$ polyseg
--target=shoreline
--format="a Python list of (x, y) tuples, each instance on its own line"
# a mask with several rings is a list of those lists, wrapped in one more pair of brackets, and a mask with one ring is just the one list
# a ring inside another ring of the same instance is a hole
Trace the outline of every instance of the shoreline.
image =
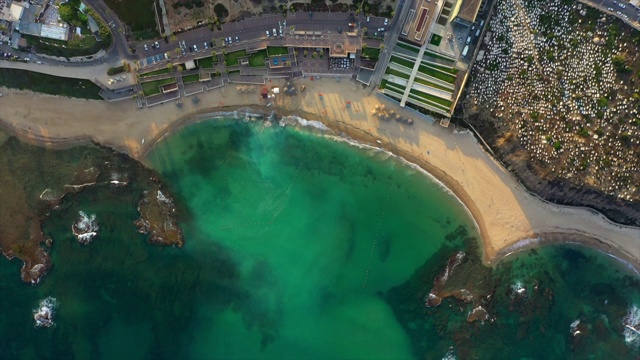
[[(441, 183), (463, 204), (479, 232), (484, 263), (492, 266), (515, 252), (548, 244), (577, 242), (612, 256), (631, 267), (636, 274), (640, 274), (640, 239), (640, 229), (613, 223), (594, 209), (576, 208), (549, 203), (527, 192), (517, 180), (480, 146), (470, 133), (457, 133), (419, 119), (414, 127), (379, 121), (363, 111), (372, 104), (384, 103), (381, 98), (353, 87), (361, 93), (361, 103), (352, 102), (357, 110), (340, 108), (337, 101), (333, 101), (325, 84), (332, 81), (327, 78), (322, 85), (324, 99), (319, 102), (310, 86), (320, 86), (321, 81), (306, 84), (309, 90), (295, 102), (278, 104), (276, 100), (271, 107), (247, 99), (248, 95), (228, 94), (229, 90), (212, 90), (202, 96), (211, 96), (213, 101), (192, 111), (179, 113), (170, 106), (139, 109), (125, 109), (123, 115), (135, 118), (138, 129), (132, 129), (125, 121), (121, 121), (122, 130), (138, 136), (133, 139), (118, 133), (117, 129), (109, 129), (107, 136), (94, 129), (87, 133), (85, 128), (68, 131), (58, 123), (36, 133), (30, 123), (15, 116), (13, 124), (1, 115), (0, 128), (8, 128), (10, 133), (28, 141), (56, 148), (79, 145), (84, 142), (96, 142), (123, 152), (145, 164), (144, 157), (153, 146), (183, 127), (217, 116), (248, 113), (261, 114), (265, 118), (275, 111), (277, 121), (284, 116), (297, 116), (304, 119), (320, 121), (330, 129), (331, 135), (390, 152), (410, 164), (414, 164)], [(413, 117), (417, 116), (404, 108), (394, 108), (396, 112)], [(219, 100), (216, 107), (214, 94), (234, 101), (226, 104)], [(157, 117), (163, 118), (159, 124), (149, 122)], [(57, 98), (61, 103), (75, 101)], [(333, 94), (341, 101), (343, 94)], [(59, 134), (48, 133), (55, 128)], [(328, 108), (324, 102), (334, 102)], [(493, 197), (492, 191), (496, 191), (498, 197)], [(43, 97), (33, 93), (31, 97)], [(336, 91), (344, 90), (341, 85)]]

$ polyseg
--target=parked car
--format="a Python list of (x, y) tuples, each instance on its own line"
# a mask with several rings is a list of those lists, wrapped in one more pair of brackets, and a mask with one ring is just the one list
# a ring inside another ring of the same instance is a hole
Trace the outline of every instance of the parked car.
[(197, 52), (198, 50), (196, 45), (194, 43), (194, 47), (193, 45), (194, 49), (194, 51)]
[(389, 19), (387, 18), (385, 18), (384, 23), (385, 26), (388, 25)]
[(267, 29), (266, 34), (268, 38), (270, 35), (270, 33)]
[(236, 36), (235, 40), (236, 38), (236, 43), (239, 43), (239, 37)]
[(155, 47), (158, 48), (161, 46), (159, 44), (157, 40), (155, 43)]
[(378, 28), (377, 31), (380, 32), (384, 32), (385, 30), (385, 28)]
[(273, 28), (273, 32), (274, 36), (277, 36), (277, 32), (276, 28)]
[(205, 41), (204, 43), (204, 48), (207, 49), (208, 49), (208, 45)]
[(147, 51), (148, 51), (148, 47), (147, 44), (144, 44), (144, 50)]
[(367, 16), (366, 21), (366, 22), (370, 22), (370, 16)]

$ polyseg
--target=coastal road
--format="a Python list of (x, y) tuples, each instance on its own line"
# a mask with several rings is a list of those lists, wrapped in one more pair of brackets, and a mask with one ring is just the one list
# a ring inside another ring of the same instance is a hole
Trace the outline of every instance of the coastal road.
[[(603, 12), (607, 13), (616, 17), (638, 30), (640, 30), (640, 8), (636, 8), (625, 0), (578, 0), (581, 2), (598, 9)], [(621, 7), (622, 4), (625, 8)]]
[(370, 83), (372, 86), (377, 87), (381, 82), (392, 53), (395, 46), (398, 40), (403, 23), (411, 6), (405, 6), (406, 0), (399, 0), (395, 10), (395, 14), (400, 14), (395, 16), (388, 31), (385, 43), (385, 48), (380, 53), (377, 65), (371, 78)]

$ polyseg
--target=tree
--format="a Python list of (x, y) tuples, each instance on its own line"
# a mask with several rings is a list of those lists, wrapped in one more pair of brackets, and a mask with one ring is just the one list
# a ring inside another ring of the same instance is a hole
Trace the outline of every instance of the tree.
[(170, 61), (167, 65), (167, 69), (171, 71), (174, 69), (174, 64), (171, 62)]
[(170, 37), (170, 41), (174, 42), (177, 41), (177, 36), (174, 34), (173, 33)]
[(178, 65), (178, 72), (182, 72), (184, 69), (183, 65)]
[(217, 58), (217, 53), (215, 50), (211, 52), (211, 56), (215, 58), (216, 56)]
[(367, 49), (367, 45), (368, 44), (364, 43), (362, 45), (362, 50), (363, 50)]
[(384, 44), (380, 44), (379, 49), (382, 50), (386, 47), (385, 46)]
[(176, 56), (178, 56), (179, 57), (181, 53), (181, 49), (179, 48), (175, 48), (174, 53), (175, 51)]

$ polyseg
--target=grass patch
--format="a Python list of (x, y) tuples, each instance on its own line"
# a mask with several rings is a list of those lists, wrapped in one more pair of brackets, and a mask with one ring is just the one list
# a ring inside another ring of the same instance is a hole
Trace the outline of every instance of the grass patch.
[(401, 85), (394, 83), (389, 81), (389, 82), (386, 83), (385, 88), (385, 89), (389, 89), (398, 92), (399, 94), (403, 94), (405, 90)]
[(225, 65), (228, 66), (235, 66), (239, 65), (239, 58), (248, 56), (245, 50), (240, 50), (234, 52), (228, 53), (224, 55), (225, 61)]
[(452, 102), (450, 100), (441, 98), (436, 96), (419, 91), (415, 89), (411, 89), (409, 94), (412, 94), (422, 99), (447, 107), (447, 109), (451, 106)]
[(240, 74), (240, 70), (231, 70), (233, 71), (228, 71), (228, 75)]
[(199, 78), (199, 74), (193, 74), (191, 75), (183, 76), (182, 79), (183, 83), (185, 83), (196, 82), (200, 80)]
[(123, 64), (122, 66), (116, 67), (110, 67), (107, 71), (107, 75), (114, 75), (122, 73), (126, 71), (126, 70)]
[(430, 57), (446, 61), (451, 64), (453, 64), (455, 60), (449, 57), (442, 55), (436, 53), (428, 50), (425, 50), (423, 57), (423, 61), (424, 59), (424, 57)]
[(458, 75), (456, 74), (460, 71), (459, 70), (448, 66), (446, 66), (430, 63), (423, 62), (424, 65), (431, 67), (438, 70), (446, 72), (453, 75)]
[(421, 73), (451, 84), (455, 83), (456, 77), (450, 74), (444, 73), (433, 68), (428, 66), (423, 65), (419, 65), (419, 72)]
[(387, 68), (385, 74), (389, 74), (392, 75), (408, 80), (410, 77), (410, 75), (390, 68)]
[(155, 0), (134, 0), (130, 1), (112, 0), (105, 0), (105, 2), (110, 9), (114, 11), (120, 20), (130, 27), (138, 39), (144, 39), (153, 38), (159, 36), (157, 31), (153, 4)]
[(404, 66), (410, 69), (413, 69), (414, 65), (414, 63), (408, 60), (395, 56), (392, 55), (391, 58), (391, 62), (395, 63), (399, 65)]
[(48, 94), (65, 96), (85, 99), (102, 100), (98, 94), (101, 89), (95, 84), (90, 81), (86, 80), (67, 78), (16, 69), (0, 69), (0, 86), (17, 89), (26, 90)]
[(160, 87), (166, 85), (170, 84), (175, 83), (177, 82), (175, 78), (171, 78), (167, 79), (164, 79), (153, 81), (142, 83), (141, 84), (142, 89), (145, 96), (149, 96), (158, 94), (161, 92)]
[(265, 66), (265, 62), (268, 55), (266, 50), (261, 50), (251, 55), (250, 56), (248, 62), (249, 60), (249, 66), (254, 67), (261, 67)]
[(419, 48), (401, 41), (396, 42), (396, 46), (400, 47), (400, 48), (414, 52), (417, 54), (419, 52)]
[(414, 79), (414, 82), (427, 86), (444, 91), (451, 92), (452, 94), (453, 90), (453, 89), (442, 85), (436, 84), (434, 83), (416, 76)]
[(172, 69), (167, 68), (164, 68), (150, 72), (141, 74), (139, 74), (139, 77), (143, 78), (146, 77), (163, 74), (166, 74), (172, 72)]
[(268, 46), (266, 50), (266, 51), (268, 55), (269, 56), (288, 55), (289, 52), (287, 47)]
[(437, 34), (433, 34), (431, 38), (429, 43), (432, 45), (437, 46), (439, 46), (442, 40), (442, 36), (441, 36)]
[(214, 66), (218, 61), (217, 56), (215, 58), (213, 57), (208, 57), (200, 59), (197, 59), (197, 63), (199, 68), (213, 68)]
[(101, 49), (106, 48), (110, 45), (110, 37), (108, 42), (98, 42), (93, 35), (66, 41), (51, 39), (46, 39), (29, 35), (23, 35), (29, 45), (30, 45), (34, 48), (36, 53), (52, 56), (68, 58), (80, 56), (88, 56), (93, 55), (100, 51)]
[(362, 50), (362, 56), (371, 60), (378, 60), (379, 56), (381, 50), (376, 48), (367, 48)]

